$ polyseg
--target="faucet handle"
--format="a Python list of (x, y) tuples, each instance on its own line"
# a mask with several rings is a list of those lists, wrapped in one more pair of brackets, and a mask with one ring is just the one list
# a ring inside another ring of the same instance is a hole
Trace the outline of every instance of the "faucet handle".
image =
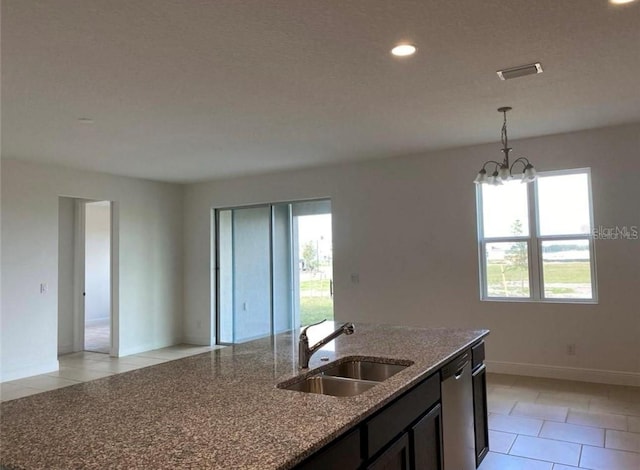
[(324, 319), (320, 321), (306, 326), (306, 327), (303, 328), (300, 334), (300, 338), (305, 337), (306, 335), (306, 331), (310, 328), (314, 326), (318, 325), (326, 321), (326, 319)]
[(353, 323), (351, 322), (347, 322), (349, 323), (346, 323), (341, 327), (344, 332), (346, 335), (350, 335), (354, 333), (355, 332), (355, 328)]

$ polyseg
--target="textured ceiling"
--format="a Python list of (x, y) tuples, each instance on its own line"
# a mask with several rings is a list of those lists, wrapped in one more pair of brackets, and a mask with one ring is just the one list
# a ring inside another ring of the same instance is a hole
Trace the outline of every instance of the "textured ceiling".
[[(47, 162), (112, 173), (170, 181), (186, 182), (353, 160), (414, 154), (430, 150), (499, 140), (501, 117), (494, 109), (510, 104), (510, 139), (640, 121), (640, 2), (615, 8), (605, 0), (141, 0), (3, 0), (2, 5), (2, 157)], [(543, 62), (544, 74), (502, 82), (496, 78), (495, 70), (536, 61)], [(420, 48), (413, 58), (397, 59), (388, 52), (397, 41), (411, 41)], [(80, 116), (94, 119), (94, 124), (79, 123)]]

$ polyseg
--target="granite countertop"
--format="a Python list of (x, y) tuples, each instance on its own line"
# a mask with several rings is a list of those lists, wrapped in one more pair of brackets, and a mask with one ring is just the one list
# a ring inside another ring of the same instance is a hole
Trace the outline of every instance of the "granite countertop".
[[(409, 360), (414, 364), (358, 396), (336, 397), (278, 389), (275, 384), (297, 376), (297, 333), (290, 332), (173, 361), (0, 404), (0, 463), (10, 469), (159, 469), (163, 468), (260, 469), (285, 469), (290, 468), (427, 376), (460, 351), (487, 334), (488, 330), (434, 329), (357, 324), (355, 334), (341, 337), (313, 355), (310, 370), (325, 365), (319, 358), (328, 356), (332, 360), (347, 356), (355, 356)], [(333, 323), (328, 322), (308, 330), (310, 345), (334, 328)]]

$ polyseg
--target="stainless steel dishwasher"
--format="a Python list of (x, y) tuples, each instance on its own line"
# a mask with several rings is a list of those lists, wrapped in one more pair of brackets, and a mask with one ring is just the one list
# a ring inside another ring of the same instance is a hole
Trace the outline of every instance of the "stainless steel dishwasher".
[(441, 379), (443, 431), (444, 463), (444, 470), (475, 470), (475, 450), (473, 396), (470, 357), (468, 352), (457, 357), (441, 369)]

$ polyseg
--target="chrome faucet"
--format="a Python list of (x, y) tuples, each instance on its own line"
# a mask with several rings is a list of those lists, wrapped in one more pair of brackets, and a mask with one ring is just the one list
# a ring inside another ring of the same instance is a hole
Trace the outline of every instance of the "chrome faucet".
[(319, 341), (311, 347), (309, 347), (309, 341), (306, 332), (310, 327), (315, 326), (327, 320), (322, 320), (322, 321), (309, 325), (303, 329), (299, 337), (299, 369), (305, 369), (309, 367), (309, 361), (312, 355), (319, 349), (326, 344), (342, 334), (349, 335), (353, 334), (355, 330), (353, 323), (348, 322), (344, 324), (327, 336)]

